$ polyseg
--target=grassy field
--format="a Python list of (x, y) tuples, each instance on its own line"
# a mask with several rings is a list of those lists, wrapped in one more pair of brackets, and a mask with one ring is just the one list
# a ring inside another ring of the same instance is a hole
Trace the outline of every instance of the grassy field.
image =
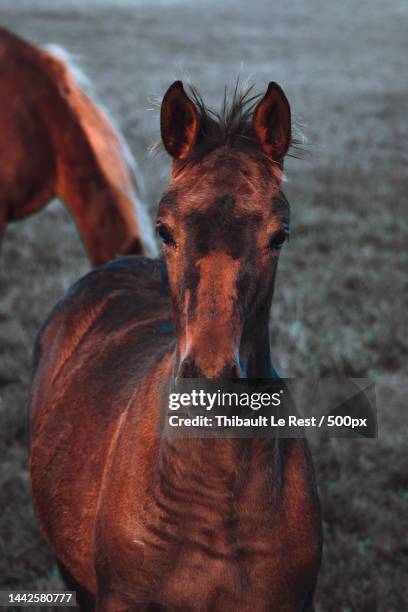
[[(176, 78), (190, 78), (211, 104), (219, 104), (225, 83), (232, 84), (239, 73), (263, 90), (269, 80), (277, 80), (286, 90), (298, 123), (309, 140), (301, 159), (289, 159), (286, 192), (292, 205), (294, 232), (282, 256), (271, 325), (274, 361), (282, 376), (337, 376), (370, 377), (376, 381), (381, 434), (378, 440), (329, 440), (312, 442), (324, 517), (325, 549), (316, 598), (319, 612), (402, 612), (408, 605), (402, 572), (408, 561), (407, 521), (408, 483), (406, 460), (407, 425), (406, 408), (408, 385), (406, 310), (408, 294), (408, 232), (406, 195), (408, 186), (406, 99), (408, 84), (404, 79), (407, 49), (406, 32), (408, 9), (404, 0), (329, 3), (322, 0), (281, 2), (232, 0), (103, 2), (0, 0), (0, 23), (40, 44), (57, 42), (77, 55), (94, 83), (96, 94), (119, 120), (144, 176), (146, 197), (152, 214), (168, 175), (168, 160), (148, 155), (148, 148), (158, 137), (158, 115), (152, 102)], [(75, 227), (61, 203), (55, 202), (40, 214), (7, 228), (0, 260), (0, 589), (61, 588), (54, 562), (36, 528), (28, 487), (25, 408), (29, 383), (31, 348), (36, 332), (55, 301), (89, 266)]]

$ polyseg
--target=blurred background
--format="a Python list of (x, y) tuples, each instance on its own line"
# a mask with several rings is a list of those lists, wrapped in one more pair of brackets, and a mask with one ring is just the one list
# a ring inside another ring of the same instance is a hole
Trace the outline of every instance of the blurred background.
[[(118, 121), (144, 176), (143, 194), (152, 217), (170, 170), (167, 158), (149, 155), (149, 148), (160, 136), (156, 101), (175, 78), (191, 79), (209, 104), (219, 108), (225, 85), (233, 86), (238, 75), (262, 92), (270, 80), (277, 80), (287, 93), (298, 126), (307, 139), (300, 159), (288, 158), (285, 192), (292, 206), (292, 235), (281, 257), (271, 323), (274, 364), (282, 376), (334, 376), (371, 377), (376, 383), (380, 425), (379, 440), (322, 440), (312, 442), (324, 520), (324, 558), (316, 598), (318, 612), (400, 612), (408, 607), (405, 571), (408, 563), (407, 401), (408, 382), (406, 314), (408, 292), (407, 153), (408, 131), (407, 113), (408, 83), (406, 70), (408, 6), (405, 0), (363, 1), (291, 0), (285, 3), (271, 0), (127, 0), (0, 0), (0, 24), (40, 45), (58, 43), (74, 54), (93, 83), (94, 93)], [(37, 215), (7, 227), (0, 262), (0, 589), (56, 589), (62, 587), (54, 562), (38, 531), (31, 506), (27, 471), (26, 410), (33, 339), (50, 309), (72, 283), (91, 268), (73, 221), (60, 202), (56, 201)]]

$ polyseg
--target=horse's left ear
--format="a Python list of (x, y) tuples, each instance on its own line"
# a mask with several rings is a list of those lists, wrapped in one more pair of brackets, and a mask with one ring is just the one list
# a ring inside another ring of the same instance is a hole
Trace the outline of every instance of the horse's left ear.
[(289, 148), (291, 141), (291, 114), (289, 102), (280, 86), (274, 82), (270, 82), (266, 93), (256, 107), (253, 116), (253, 128), (265, 154), (274, 161), (281, 163)]
[(161, 133), (162, 141), (166, 149), (171, 156), (176, 159), (181, 159), (185, 158), (195, 144), (199, 128), (199, 118), (197, 110), (194, 104), (186, 94), (181, 81), (176, 81), (168, 89), (163, 99), (161, 107)]

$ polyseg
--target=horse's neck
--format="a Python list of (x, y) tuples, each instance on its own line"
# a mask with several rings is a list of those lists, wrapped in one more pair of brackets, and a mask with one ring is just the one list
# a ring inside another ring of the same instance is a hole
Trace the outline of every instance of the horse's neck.
[(79, 227), (86, 247), (94, 264), (105, 262), (127, 252), (142, 253), (140, 229), (136, 215), (136, 198), (117, 142), (113, 141), (109, 152), (109, 142), (95, 132), (84, 133), (80, 121), (72, 129), (73, 138), (71, 144), (74, 161), (70, 162), (70, 151), (62, 147), (60, 153), (57, 192), (69, 208)]
[(277, 374), (272, 365), (271, 358), (271, 353), (269, 335), (269, 331), (266, 326), (259, 335), (258, 340), (251, 348), (248, 354), (248, 359), (246, 367), (247, 378), (276, 378)]
[(240, 356), (241, 366), (247, 378), (276, 378), (277, 374), (272, 365), (269, 331), (270, 309), (270, 303), (265, 305), (260, 311), (254, 314), (244, 327), (241, 339)]
[(56, 94), (58, 102), (49, 114), (49, 128), (54, 135), (57, 160), (57, 179), (56, 192), (70, 209), (81, 231), (83, 239), (93, 262), (97, 264), (112, 259), (119, 254), (123, 254), (126, 249), (141, 253), (140, 232), (136, 211), (136, 197), (125, 157), (124, 143), (103, 112), (77, 85), (67, 67), (48, 53), (43, 52), (47, 59), (48, 72), (58, 88)]
[(106, 262), (120, 255), (143, 253), (140, 230), (136, 218), (135, 201), (131, 193), (126, 194), (115, 189), (106, 178), (99, 167), (95, 165), (91, 175), (84, 182), (73, 167), (67, 171), (64, 182), (60, 181), (57, 192), (71, 212), (80, 230), (86, 248), (92, 261), (96, 265)]

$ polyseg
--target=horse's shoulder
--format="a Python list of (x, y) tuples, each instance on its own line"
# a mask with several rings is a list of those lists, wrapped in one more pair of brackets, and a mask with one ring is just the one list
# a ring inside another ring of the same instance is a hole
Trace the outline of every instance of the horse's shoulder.
[(140, 256), (126, 256), (112, 261), (96, 268), (77, 281), (68, 291), (57, 308), (62, 305), (64, 309), (72, 307), (94, 307), (96, 303), (122, 295), (129, 297), (134, 296), (139, 299), (147, 299), (152, 296), (168, 298), (168, 287), (167, 270), (164, 261)]
[(109, 328), (123, 326), (131, 322), (136, 322), (148, 312), (153, 317), (170, 316), (170, 305), (166, 267), (163, 261), (137, 256), (130, 256), (118, 259), (94, 269), (76, 282), (56, 304), (40, 330), (36, 340), (34, 364), (36, 364), (44, 350), (56, 339), (60, 344), (66, 339), (72, 341), (73, 336), (82, 336), (95, 324)]

